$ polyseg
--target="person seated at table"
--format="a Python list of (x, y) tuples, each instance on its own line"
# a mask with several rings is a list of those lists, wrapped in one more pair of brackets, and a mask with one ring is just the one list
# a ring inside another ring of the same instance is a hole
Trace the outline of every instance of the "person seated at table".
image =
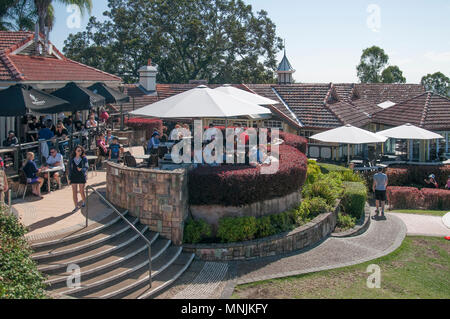
[[(28, 130), (27, 139), (29, 142), (33, 142), (38, 140), (38, 135), (36, 132), (37, 132), (41, 129), (42, 125), (40, 124), (35, 116), (34, 115), (31, 119), (30, 123), (28, 123)], [(31, 132), (35, 132), (35, 133), (31, 133)]]
[(9, 147), (18, 145), (19, 143), (19, 142), (16, 136), (14, 131), (9, 131), (8, 136), (4, 142), (3, 141), (3, 146), (5, 147)]
[(47, 119), (49, 120), (46, 120), (46, 126), (53, 132), (54, 136), (56, 132), (56, 127), (51, 119)]
[(117, 163), (122, 155), (124, 150), (123, 150), (122, 146), (119, 143), (119, 141), (117, 137), (114, 137), (113, 140), (112, 144), (109, 147), (109, 153), (108, 151), (109, 156), (109, 160), (114, 162)]
[(430, 174), (432, 175), (429, 175), (427, 179), (424, 180), (426, 184), (430, 185), (436, 188), (439, 188), (439, 186), (437, 182), (434, 174)]
[(160, 143), (159, 136), (160, 138), (160, 134), (156, 131), (155, 131), (152, 136), (148, 142), (147, 147), (147, 154), (157, 154)]
[(5, 172), (3, 159), (0, 156), (0, 206), (2, 206), (4, 204), (5, 194), (8, 190), (8, 184), (6, 172)]
[(111, 130), (107, 130), (107, 132), (105, 138), (106, 145), (111, 145), (113, 143), (113, 139), (116, 137), (112, 135), (112, 131)]
[[(47, 165), (51, 168), (61, 168), (61, 170), (59, 171), (50, 173), (50, 177), (54, 179), (54, 180), (58, 186), (61, 185), (61, 179), (60, 181), (61, 176), (65, 174), (65, 169), (64, 162), (62, 154), (57, 152), (56, 147), (55, 149), (54, 147), (50, 149), (50, 155), (46, 160)], [(48, 177), (47, 173), (44, 177), (44, 178), (48, 178)]]
[(105, 137), (103, 133), (100, 133), (97, 138), (96, 144), (99, 150), (100, 156), (105, 157), (107, 157), (109, 152), (108, 151), (105, 140)]
[[(58, 139), (65, 140), (66, 140), (69, 133), (68, 131), (63, 124), (63, 123), (58, 121), (58, 123), (56, 129), (55, 135)], [(64, 142), (59, 143), (59, 150), (60, 152), (64, 157), (65, 153), (65, 147), (68, 146), (68, 142), (66, 141)]]
[(99, 118), (101, 123), (107, 123), (107, 122), (110, 117), (110, 116), (106, 110), (106, 109), (102, 107), (100, 111), (100, 115)]
[(38, 175), (42, 170), (46, 169), (46, 167), (38, 168), (35, 162), (34, 161), (35, 156), (33, 152), (28, 152), (26, 156), (26, 160), (24, 162), (23, 170), (27, 179), (27, 183), (32, 185), (32, 194), (42, 199), (43, 198), (41, 195), (40, 190), (44, 183), (44, 179), (42, 177), (38, 177)]
[(168, 142), (169, 138), (168, 137), (168, 133), (167, 135), (168, 128), (165, 126), (163, 126), (162, 129), (162, 134), (160, 140), (160, 141), (164, 143)]
[(91, 113), (90, 117), (89, 118), (86, 123), (86, 128), (96, 128), (98, 124), (96, 120), (95, 119), (95, 114)]

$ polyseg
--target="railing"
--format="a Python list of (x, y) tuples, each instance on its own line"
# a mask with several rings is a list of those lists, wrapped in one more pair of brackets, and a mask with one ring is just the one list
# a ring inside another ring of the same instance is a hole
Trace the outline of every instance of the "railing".
[(91, 186), (86, 186), (86, 227), (88, 227), (89, 211), (88, 201), (89, 199), (89, 190), (91, 190), (100, 197), (100, 199), (104, 202), (123, 220), (144, 240), (148, 247), (149, 261), (149, 281), (150, 289), (152, 286), (152, 275), (151, 273), (152, 269), (151, 252), (151, 242), (132, 224), (129, 220), (125, 218), (121, 212), (113, 205), (99, 192)]

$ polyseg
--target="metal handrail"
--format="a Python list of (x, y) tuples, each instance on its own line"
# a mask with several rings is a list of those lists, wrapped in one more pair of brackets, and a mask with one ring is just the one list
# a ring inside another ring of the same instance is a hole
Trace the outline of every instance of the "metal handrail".
[(100, 199), (106, 203), (111, 209), (135, 231), (145, 242), (148, 247), (149, 259), (149, 279), (150, 289), (152, 286), (152, 277), (151, 270), (152, 272), (151, 247), (151, 242), (132, 224), (129, 220), (125, 218), (121, 212), (112, 204), (99, 192), (91, 186), (86, 186), (86, 227), (88, 227), (89, 211), (88, 201), (89, 197), (88, 195), (89, 190), (91, 190), (100, 197)]

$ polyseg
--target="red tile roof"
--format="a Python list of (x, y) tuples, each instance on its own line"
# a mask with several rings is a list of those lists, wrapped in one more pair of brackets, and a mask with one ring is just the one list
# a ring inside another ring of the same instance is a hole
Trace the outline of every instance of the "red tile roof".
[(49, 57), (33, 56), (21, 54), (13, 54), (13, 52), (34, 39), (34, 33), (21, 31), (17, 32), (5, 31), (0, 31), (0, 80), (7, 81), (89, 81), (116, 82), (122, 82), (121, 78), (116, 76), (99, 70), (68, 59), (61, 54), (56, 48), (53, 48), (55, 55)]
[(356, 94), (362, 99), (373, 103), (377, 105), (387, 101), (390, 101), (395, 103), (399, 103), (412, 98), (420, 94), (425, 93), (425, 89), (422, 85), (418, 84), (378, 84), (355, 84)]
[(373, 122), (390, 126), (398, 126), (408, 123), (430, 130), (450, 130), (450, 99), (431, 92), (427, 92), (391, 107), (374, 115)]

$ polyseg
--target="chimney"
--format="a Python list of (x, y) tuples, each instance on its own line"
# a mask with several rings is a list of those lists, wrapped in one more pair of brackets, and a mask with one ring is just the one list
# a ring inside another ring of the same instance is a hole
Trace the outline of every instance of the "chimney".
[(152, 65), (152, 60), (150, 59), (149, 58), (147, 66), (144, 66), (138, 70), (139, 74), (139, 83), (142, 88), (149, 93), (155, 92), (156, 90), (156, 76), (158, 72), (156, 67)]

